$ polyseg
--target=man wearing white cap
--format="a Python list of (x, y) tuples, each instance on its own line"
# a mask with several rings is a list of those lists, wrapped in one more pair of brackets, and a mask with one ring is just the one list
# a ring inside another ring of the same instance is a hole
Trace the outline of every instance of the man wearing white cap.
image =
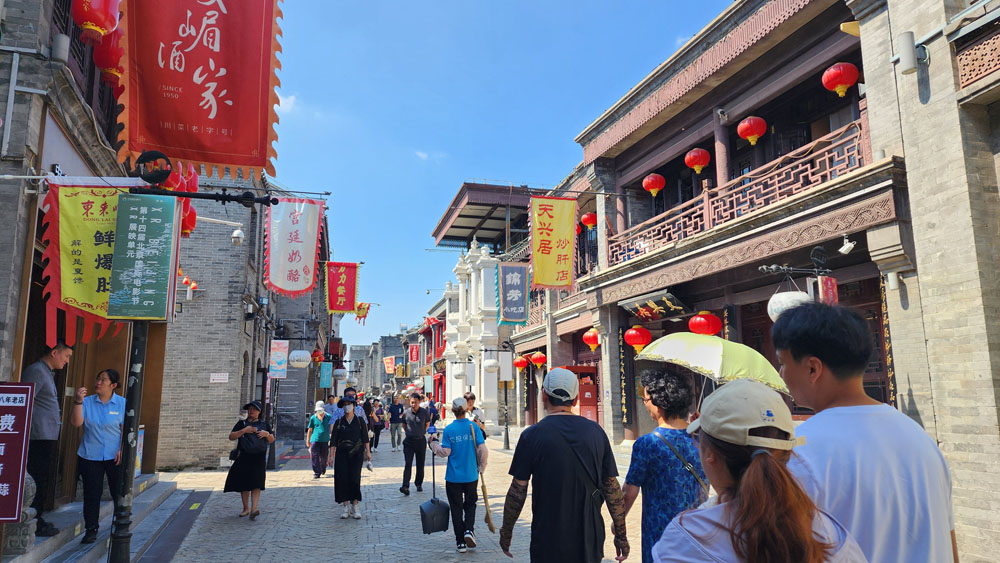
[(619, 562), (628, 556), (629, 550), (626, 534), (624, 499), (617, 478), (617, 467), (607, 436), (599, 425), (571, 412), (578, 399), (579, 382), (575, 373), (563, 368), (554, 368), (546, 374), (542, 387), (542, 399), (548, 416), (522, 433), (515, 449), (509, 472), (513, 478), (505, 500), (503, 523), (500, 532), (500, 547), (509, 558), (513, 529), (523, 507), (527, 494), (528, 480), (532, 481), (532, 514), (530, 554), (531, 561), (568, 561), (595, 562), (602, 560), (605, 535), (604, 522), (600, 511), (602, 502), (606, 502), (613, 521), (614, 542)]

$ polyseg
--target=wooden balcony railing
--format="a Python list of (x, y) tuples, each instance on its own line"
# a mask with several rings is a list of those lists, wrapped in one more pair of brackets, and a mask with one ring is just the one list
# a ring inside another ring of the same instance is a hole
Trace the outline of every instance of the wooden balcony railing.
[(739, 177), (718, 188), (706, 190), (699, 196), (610, 238), (609, 243), (609, 265), (615, 265), (683, 239), (709, 230), (737, 219), (745, 215), (823, 184), (871, 162), (867, 119), (863, 118), (797, 149), (764, 166)]
[(532, 327), (541, 324), (545, 307), (546, 297), (546, 290), (534, 290), (530, 292), (528, 319), (526, 327)]

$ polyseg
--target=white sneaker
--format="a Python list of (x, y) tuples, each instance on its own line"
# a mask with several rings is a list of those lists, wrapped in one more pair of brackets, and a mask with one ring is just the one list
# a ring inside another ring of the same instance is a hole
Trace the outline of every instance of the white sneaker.
[(349, 506), (345, 507), (344, 511), (341, 517), (342, 519), (346, 519), (350, 517), (352, 512), (351, 507), (351, 505), (347, 505)]
[(465, 531), (464, 537), (465, 543), (467, 547), (472, 548), (476, 547), (477, 543), (473, 531)]
[(352, 515), (354, 519), (361, 519), (362, 517), (359, 509), (357, 505), (352, 505)]

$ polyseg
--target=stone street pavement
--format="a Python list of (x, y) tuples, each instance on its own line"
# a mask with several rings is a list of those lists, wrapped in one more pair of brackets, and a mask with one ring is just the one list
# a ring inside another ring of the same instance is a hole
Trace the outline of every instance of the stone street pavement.
[[(261, 515), (254, 521), (238, 517), (241, 506), (238, 493), (222, 493), (226, 473), (222, 471), (197, 471), (162, 475), (162, 480), (176, 480), (179, 489), (213, 491), (174, 557), (173, 561), (304, 561), (310, 559), (363, 562), (414, 560), (454, 561), (509, 561), (499, 549), (498, 536), (489, 532), (485, 524), (481, 498), (477, 512), (476, 536), (479, 546), (465, 554), (456, 553), (453, 531), (424, 535), (421, 530), (418, 505), (431, 497), (431, 472), (429, 452), (423, 493), (418, 493), (412, 485), (409, 498), (399, 492), (403, 462), (403, 452), (392, 452), (386, 439), (374, 457), (375, 472), (362, 471), (362, 520), (340, 520), (342, 509), (333, 502), (333, 478), (314, 480), (308, 459), (289, 459), (281, 470), (268, 472), (266, 489), (262, 494), (260, 505)], [(507, 474), (512, 454), (502, 450), (502, 441), (492, 438), (486, 441), (491, 450), (486, 478), (494, 520), (499, 530), (502, 518), (502, 504), (511, 479)], [(515, 528), (512, 549), (516, 561), (528, 561), (530, 510), (530, 497)], [(642, 502), (639, 498), (628, 519), (629, 539), (632, 551), (628, 561), (641, 561), (640, 522)], [(437, 458), (438, 498), (446, 498), (443, 485), (444, 460)], [(605, 547), (605, 561), (613, 561), (615, 551), (609, 530)], [(307, 453), (301, 446), (291, 454), (301, 456)], [(605, 507), (604, 518), (610, 529), (610, 518)]]

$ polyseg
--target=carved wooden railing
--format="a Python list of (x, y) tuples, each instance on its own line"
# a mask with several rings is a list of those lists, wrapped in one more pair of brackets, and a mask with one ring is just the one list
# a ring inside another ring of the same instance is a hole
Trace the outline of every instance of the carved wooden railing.
[(813, 188), (863, 166), (871, 161), (866, 119), (860, 119), (793, 151), (718, 188), (704, 191), (701, 195), (610, 238), (609, 243), (609, 265), (615, 265), (660, 248), (665, 245), (706, 231)]
[(532, 327), (541, 324), (545, 307), (545, 302), (546, 290), (534, 290), (530, 292), (528, 319), (526, 327)]

